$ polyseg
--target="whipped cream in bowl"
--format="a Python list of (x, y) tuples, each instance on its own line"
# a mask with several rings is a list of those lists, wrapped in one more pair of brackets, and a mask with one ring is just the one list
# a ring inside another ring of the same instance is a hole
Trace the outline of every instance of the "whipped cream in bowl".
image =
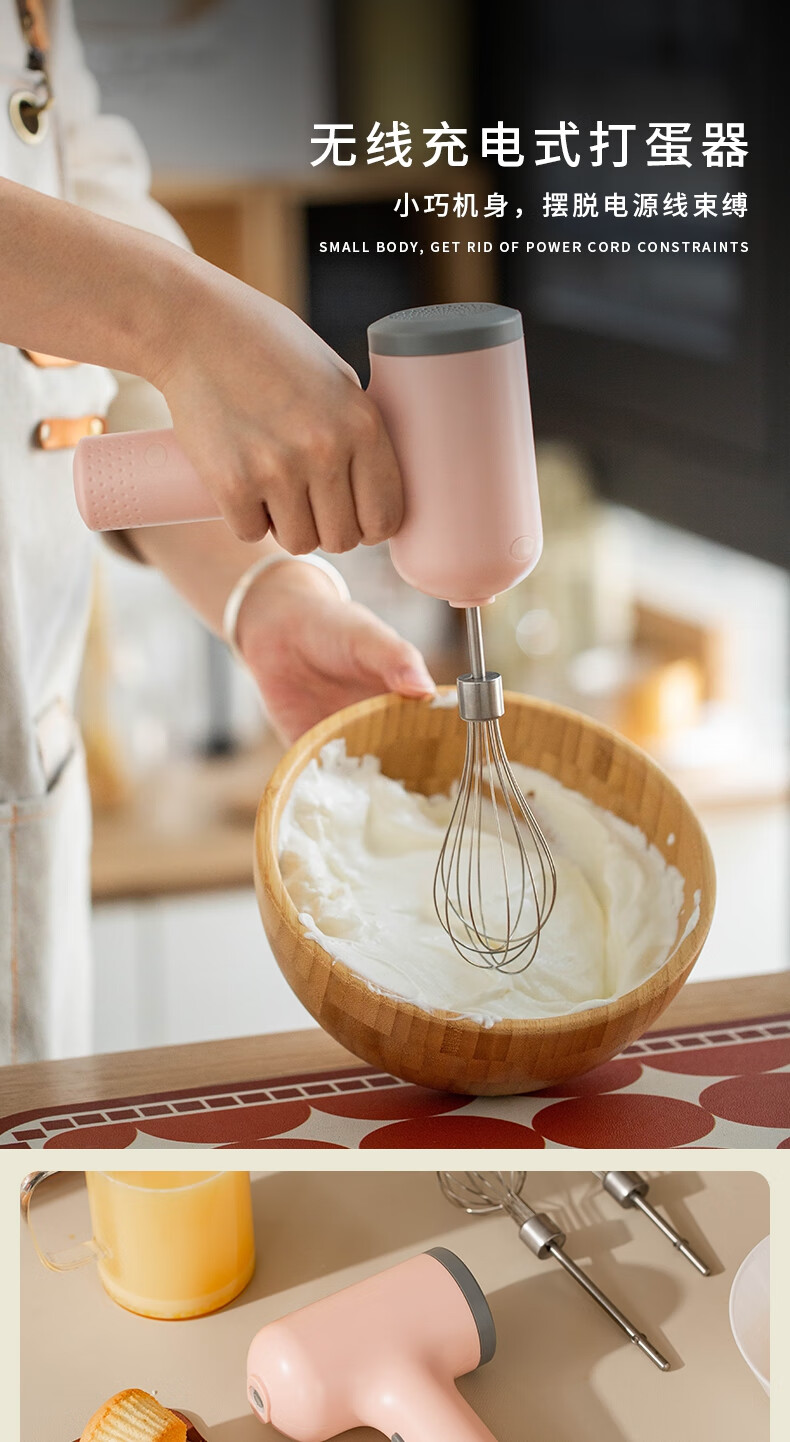
[(557, 870), (557, 899), (530, 967), (518, 974), (471, 965), (459, 955), (435, 914), (432, 882), (463, 754), (465, 725), (451, 708), (383, 696), (350, 708), (313, 729), (286, 755), (263, 797), (256, 827), (256, 883), (264, 924), (277, 961), (299, 997), (325, 1029), (358, 1055), (411, 1082), (479, 1095), (533, 1090), (587, 1070), (628, 1045), (655, 1020), (686, 978), (710, 925), (715, 885), (707, 841), (690, 807), (650, 758), (599, 724), (559, 707), (510, 694), (502, 724), (506, 749), (549, 843)]
[(452, 808), (451, 794), (427, 797), (382, 774), (377, 757), (348, 757), (343, 738), (328, 743), (301, 773), (292, 790), (281, 821), (279, 859), (282, 878), (307, 933), (334, 959), (342, 962), (374, 988), (425, 1009), (467, 1016), (485, 1026), (507, 1019), (556, 1016), (615, 999), (648, 978), (666, 959), (674, 943), (683, 895), (683, 879), (641, 832), (540, 771), (517, 765), (514, 771), (549, 842), (557, 871), (557, 898), (534, 960), (524, 972), (512, 974), (469, 964), (456, 950), (437, 918), (433, 900), (433, 871)]

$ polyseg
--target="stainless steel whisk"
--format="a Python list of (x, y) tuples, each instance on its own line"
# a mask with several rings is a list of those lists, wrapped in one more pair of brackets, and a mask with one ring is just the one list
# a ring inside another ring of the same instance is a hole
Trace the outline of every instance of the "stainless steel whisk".
[[(547, 841), (508, 761), (498, 723), (505, 710), (501, 674), (486, 670), (480, 607), (466, 609), (471, 673), (458, 678), (458, 711), (467, 724), (466, 752), (458, 792), (436, 867), (433, 894), (438, 918), (460, 955), (473, 965), (502, 972), (521, 973), (532, 963), (556, 897), (556, 869)], [(486, 837), (493, 835), (494, 869), (485, 864)], [(485, 830), (485, 818), (490, 817), (491, 829)]]
[(440, 1188), (448, 1201), (470, 1214), (483, 1214), (502, 1210), (518, 1224), (520, 1239), (540, 1261), (552, 1256), (648, 1358), (662, 1371), (667, 1371), (671, 1364), (576, 1264), (564, 1251), (566, 1236), (546, 1214), (537, 1213), (520, 1195), (526, 1179), (526, 1172), (438, 1172)]

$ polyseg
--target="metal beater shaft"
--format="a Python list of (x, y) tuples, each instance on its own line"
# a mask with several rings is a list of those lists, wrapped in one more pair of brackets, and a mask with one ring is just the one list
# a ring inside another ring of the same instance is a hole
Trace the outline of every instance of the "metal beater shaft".
[(504, 713), (504, 698), (501, 674), (486, 669), (481, 612), (479, 606), (466, 609), (467, 640), (470, 663), (470, 674), (457, 678), (459, 714), (468, 723), (488, 723), (495, 724)]
[(620, 1171), (594, 1172), (601, 1181), (606, 1191), (624, 1208), (636, 1207), (653, 1223), (682, 1255), (704, 1276), (711, 1276), (711, 1268), (676, 1230), (646, 1199), (650, 1184), (638, 1172)]
[(466, 609), (467, 636), (470, 661), (470, 672), (475, 679), (485, 679), (485, 667), (481, 612), (480, 607), (471, 607)]
[(549, 1248), (550, 1253), (586, 1292), (626, 1334), (633, 1343), (662, 1371), (669, 1371), (670, 1363), (630, 1321), (598, 1287), (586, 1273), (574, 1263), (561, 1247), (552, 1244)]
[(670, 1364), (663, 1356), (577, 1264), (564, 1251), (565, 1233), (554, 1227), (547, 1215), (533, 1212), (522, 1199), (522, 1204), (531, 1214), (519, 1229), (520, 1240), (540, 1259), (551, 1256), (560, 1263), (567, 1272), (606, 1313), (639, 1349), (662, 1371), (669, 1370)]

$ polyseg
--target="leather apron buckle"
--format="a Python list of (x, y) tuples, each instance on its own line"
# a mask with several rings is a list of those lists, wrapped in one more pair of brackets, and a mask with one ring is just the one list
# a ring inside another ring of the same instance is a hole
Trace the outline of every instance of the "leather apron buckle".
[(79, 417), (46, 417), (39, 422), (33, 433), (33, 444), (43, 450), (53, 451), (75, 447), (79, 441), (87, 437), (102, 435), (106, 429), (106, 422), (104, 417), (96, 415), (87, 415)]

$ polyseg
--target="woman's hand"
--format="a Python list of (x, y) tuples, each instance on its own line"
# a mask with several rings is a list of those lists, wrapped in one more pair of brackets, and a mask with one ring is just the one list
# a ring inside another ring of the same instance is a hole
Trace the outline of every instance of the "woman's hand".
[(387, 539), (399, 529), (403, 505), (400, 471), (379, 414), (351, 369), (290, 310), (178, 246), (0, 178), (0, 342), (135, 373), (152, 382), (167, 398), (180, 444), (216, 500), (231, 531), (242, 541), (259, 541), (270, 529), (286, 551), (299, 554), (318, 547), (334, 553)]
[(220, 271), (188, 257), (182, 295), (176, 297), (180, 319), (152, 377), (167, 399), (179, 441), (219, 504), (224, 518), (239, 540), (258, 541), (270, 530), (282, 547), (295, 555), (320, 547), (331, 554), (347, 551), (360, 542), (373, 545), (396, 533), (402, 518), (402, 490), (398, 466), (378, 410), (361, 388), (354, 372), (290, 310)]
[(346, 705), (389, 691), (416, 698), (432, 695), (435, 688), (420, 652), (362, 605), (341, 600), (331, 580), (308, 565), (284, 563), (268, 568), (252, 585), (240, 608), (236, 635), (240, 651), (257, 682), (271, 722), (286, 743), (294, 740), (312, 725)]

